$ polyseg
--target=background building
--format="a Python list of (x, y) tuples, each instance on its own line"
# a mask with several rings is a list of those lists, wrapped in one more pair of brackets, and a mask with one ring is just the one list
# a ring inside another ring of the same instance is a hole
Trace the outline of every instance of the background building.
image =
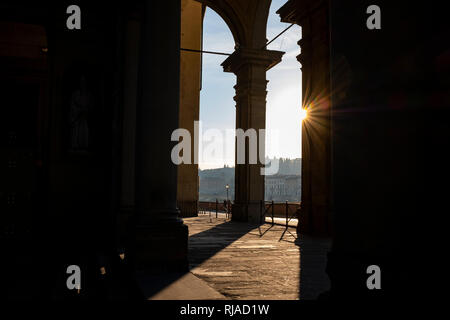
[[(286, 201), (299, 202), (301, 199), (301, 159), (277, 159), (279, 162), (279, 170), (277, 174), (265, 176), (265, 201)], [(224, 168), (201, 170), (199, 172), (199, 201), (213, 201), (226, 199), (227, 195), (225, 186), (228, 184), (230, 186), (229, 193), (229, 199), (233, 201), (235, 189), (234, 187), (235, 167), (224, 167)], [(272, 159), (266, 159), (267, 162)]]

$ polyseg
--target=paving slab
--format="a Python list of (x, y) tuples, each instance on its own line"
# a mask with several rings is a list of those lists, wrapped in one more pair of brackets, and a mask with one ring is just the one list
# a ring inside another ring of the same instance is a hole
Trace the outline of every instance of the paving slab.
[[(148, 298), (148, 300), (224, 300), (227, 298), (211, 287), (204, 281), (189, 272), (184, 274), (175, 274), (164, 275), (164, 277), (158, 276), (149, 276), (140, 279), (141, 286), (144, 288), (144, 293)], [(163, 278), (165, 283), (166, 284), (161, 283)], [(158, 291), (154, 289), (158, 287)]]
[(259, 227), (250, 225), (246, 223), (233, 222), (220, 215), (216, 218), (208, 214), (197, 217), (183, 219), (189, 228), (189, 253), (190, 267), (192, 274), (205, 281), (209, 286), (222, 294), (225, 298), (244, 300), (258, 299), (283, 300), (314, 299), (329, 288), (329, 281), (325, 272), (326, 262), (326, 256), (331, 244), (330, 239), (318, 239), (297, 235), (296, 228), (277, 225), (265, 224)]

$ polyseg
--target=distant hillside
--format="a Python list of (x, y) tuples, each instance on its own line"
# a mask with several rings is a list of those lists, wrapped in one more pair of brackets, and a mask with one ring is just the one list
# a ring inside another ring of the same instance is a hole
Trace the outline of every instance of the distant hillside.
[[(292, 183), (292, 176), (296, 176), (300, 177), (301, 173), (301, 158), (295, 159), (291, 159), (279, 158), (279, 170), (276, 175), (266, 177), (266, 200), (278, 200), (273, 190), (277, 190), (279, 194), (278, 197), (283, 200), (296, 201), (300, 200), (299, 184), (301, 179), (297, 178), (296, 183)], [(215, 169), (199, 170), (199, 201), (215, 201), (216, 199), (223, 201), (226, 197), (226, 185), (229, 185), (228, 193), (229, 199), (234, 200), (234, 180), (235, 168), (226, 166), (225, 167)], [(272, 161), (273, 159), (266, 158), (266, 161)]]

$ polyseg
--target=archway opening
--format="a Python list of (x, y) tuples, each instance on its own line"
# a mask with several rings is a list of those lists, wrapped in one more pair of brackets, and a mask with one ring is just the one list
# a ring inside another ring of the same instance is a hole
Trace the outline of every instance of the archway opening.
[[(254, 223), (239, 223), (244, 220), (229, 221), (223, 211), (223, 200), (232, 200), (234, 194), (233, 185), (236, 178), (243, 192), (237, 192), (233, 210), (233, 219), (245, 210), (246, 216), (250, 218), (249, 209), (258, 208), (255, 216), (252, 211), (252, 218), (259, 217), (264, 201), (264, 177), (260, 175), (260, 168), (255, 166), (241, 170), (239, 163), (235, 174), (235, 128), (260, 130), (266, 127), (265, 99), (272, 100), (277, 104), (288, 104), (298, 113), (294, 116), (300, 123), (301, 107), (301, 85), (286, 90), (286, 81), (282, 81), (288, 72), (278, 72), (268, 79), (275, 84), (266, 89), (265, 84), (267, 69), (278, 64), (281, 56), (280, 48), (283, 52), (286, 47), (275, 41), (266, 51), (263, 47), (266, 37), (270, 40), (289, 25), (279, 23), (275, 12), (282, 3), (273, 4), (269, 28), (273, 31), (266, 35), (266, 22), (270, 1), (252, 2), (253, 6), (247, 8), (249, 13), (257, 9), (257, 18), (254, 26), (245, 25), (242, 29), (247, 37), (235, 48), (236, 26), (242, 26), (251, 19), (241, 11), (242, 7), (236, 2), (221, 3), (225, 8), (208, 7), (205, 12), (202, 31), (203, 43), (198, 52), (202, 52), (202, 74), (199, 118), (202, 123), (198, 139), (201, 145), (197, 151), (199, 158), (199, 216), (184, 219), (189, 228), (189, 262), (192, 274), (201, 278), (222, 293), (232, 296), (238, 294), (242, 296), (252, 297), (251, 293), (242, 288), (243, 274), (250, 274), (254, 281), (249, 286), (258, 283), (258, 296), (280, 297), (273, 292), (283, 292), (283, 298), (298, 299), (299, 254), (292, 228), (288, 229), (284, 224), (264, 224), (255, 228)], [(277, 262), (288, 266), (284, 271), (291, 275), (289, 282), (278, 288), (263, 283), (278, 282)], [(300, 68), (295, 56), (299, 53), (294, 51), (290, 62), (297, 74), (290, 75), (299, 85), (301, 80)], [(274, 252), (287, 252), (287, 259), (267, 255), (266, 248), (272, 248)], [(300, 157), (301, 140), (294, 141), (287, 135), (291, 147), (296, 149)], [(235, 54), (222, 65), (226, 57), (222, 55), (214, 55), (206, 52)], [(292, 130), (300, 136), (301, 124), (297, 123)], [(223, 279), (229, 276), (226, 288), (222, 287)], [(301, 36), (297, 32), (297, 37), (291, 41), (295, 45)], [(285, 132), (287, 126), (280, 124), (277, 128)], [(236, 19), (225, 19), (231, 12)], [(283, 156), (277, 152), (272, 154), (279, 159)], [(281, 37), (280, 42), (285, 43), (287, 37)], [(271, 23), (278, 24), (278, 29), (274, 28)], [(199, 1), (207, 5), (211, 2)], [(273, 266), (269, 271), (265, 266)], [(247, 36), (254, 31), (253, 36)], [(284, 143), (280, 140), (275, 143)]]
[[(225, 73), (221, 65), (227, 56), (216, 54), (202, 54), (202, 82), (200, 98), (200, 107), (199, 154), (199, 202), (220, 202), (221, 206), (225, 200), (234, 200), (234, 181), (235, 141), (234, 136), (236, 123), (235, 104), (233, 98), (235, 94), (234, 87), (237, 77), (231, 73)], [(233, 53), (235, 44), (232, 33), (223, 19), (211, 8), (207, 7), (203, 22), (203, 34), (202, 51)]]
[(302, 156), (301, 141), (302, 121), (305, 116), (305, 112), (302, 108), (302, 79), (301, 71), (297, 57), (300, 52), (297, 42), (301, 39), (301, 28), (297, 25), (293, 25), (286, 31), (282, 33), (289, 25), (281, 22), (276, 12), (287, 0), (273, 0), (270, 9), (267, 26), (267, 36), (269, 40), (279, 36), (266, 47), (270, 50), (277, 50), (285, 52), (281, 63), (267, 72), (268, 86), (267, 90), (266, 125), (267, 130), (266, 139), (266, 161), (278, 161), (278, 169), (274, 174), (265, 176), (265, 200), (277, 202), (292, 202), (294, 206), (301, 201), (301, 164)]

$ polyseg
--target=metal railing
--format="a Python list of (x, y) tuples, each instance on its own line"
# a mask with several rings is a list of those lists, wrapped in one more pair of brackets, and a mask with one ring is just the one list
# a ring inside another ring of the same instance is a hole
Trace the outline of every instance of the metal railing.
[[(284, 202), (264, 201), (260, 200), (260, 223), (262, 224), (266, 222), (266, 217), (271, 217), (271, 224), (274, 225), (275, 223), (275, 218), (285, 218), (285, 226), (289, 228), (289, 224), (293, 219), (298, 218), (297, 213), (301, 206), (301, 202), (290, 202), (286, 201)], [(226, 204), (223, 203), (227, 201), (219, 201), (217, 198), (215, 202), (205, 201), (198, 201), (198, 210), (199, 214), (209, 214), (210, 216), (215, 213), (217, 219), (219, 213), (226, 213), (226, 219), (230, 219), (232, 214), (231, 210), (231, 206), (232, 202), (230, 201)]]
[[(301, 202), (287, 202), (289, 201), (275, 203), (274, 201), (264, 201), (260, 200), (260, 222), (265, 223), (266, 218), (269, 213), (272, 221), (271, 224), (274, 225), (275, 223), (275, 217), (284, 217), (286, 222), (285, 223), (286, 228), (290, 227), (289, 226), (289, 222), (294, 218), (298, 218), (297, 213), (301, 206)], [(282, 216), (280, 210), (276, 210), (276, 206), (281, 207), (280, 209), (285, 209), (281, 211), (284, 211)]]
[(226, 219), (230, 219), (231, 217), (231, 201), (225, 202), (227, 201), (219, 201), (217, 198), (215, 202), (201, 201), (198, 202), (198, 208), (199, 214), (208, 214), (210, 215), (215, 212), (216, 218), (218, 218), (218, 213), (225, 213), (226, 215)]

